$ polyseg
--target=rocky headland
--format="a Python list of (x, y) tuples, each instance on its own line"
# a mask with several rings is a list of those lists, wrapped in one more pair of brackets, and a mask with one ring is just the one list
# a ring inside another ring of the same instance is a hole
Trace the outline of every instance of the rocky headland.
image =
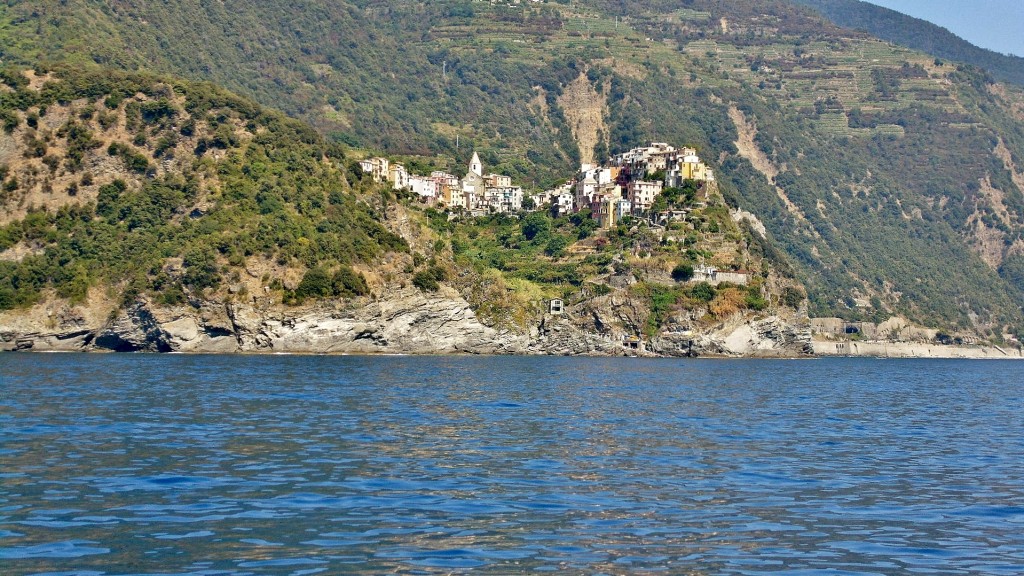
[(394, 291), (385, 298), (367, 298), (294, 307), (259, 303), (259, 299), (241, 302), (196, 302), (181, 306), (160, 306), (145, 297), (120, 310), (98, 297), (91, 305), (71, 306), (56, 300), (25, 310), (0, 313), (0, 351), (79, 352), (379, 354), (473, 354), (704, 357), (802, 358), (839, 356), (905, 358), (1024, 359), (1018, 348), (985, 344), (950, 345), (936, 341), (932, 332), (892, 320), (867, 333), (872, 339), (851, 340), (828, 332), (837, 321), (772, 315), (756, 317), (741, 314), (701, 331), (666, 331), (646, 340), (629, 337), (613, 319), (622, 302), (591, 301), (558, 314), (539, 314), (524, 328), (509, 329), (487, 325), (456, 292), (426, 293), (411, 288)]
[(739, 315), (704, 332), (665, 332), (645, 341), (627, 336), (611, 322), (612, 301), (602, 307), (591, 302), (558, 315), (540, 313), (525, 326), (512, 329), (489, 326), (480, 320), (468, 302), (453, 291), (429, 294), (410, 288), (389, 293), (386, 298), (353, 300), (296, 307), (259, 304), (259, 300), (244, 302), (198, 302), (175, 307), (160, 306), (145, 297), (122, 309), (100, 303), (76, 307), (52, 302), (24, 311), (0, 313), (0, 351), (86, 351), (220, 353), (429, 354), (505, 354), (639, 356), (807, 357), (812, 353), (809, 325), (774, 315), (752, 320)]

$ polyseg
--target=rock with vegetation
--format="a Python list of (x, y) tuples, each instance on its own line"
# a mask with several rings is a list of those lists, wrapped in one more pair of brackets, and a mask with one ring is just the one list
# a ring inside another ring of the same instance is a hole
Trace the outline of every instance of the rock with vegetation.
[[(45, 74), (26, 71), (7, 97), (7, 113), (19, 122), (8, 137), (8, 175), (23, 183), (4, 198), (2, 228), (4, 247), (0, 339), (6, 349), (231, 352), (235, 351), (616, 354), (631, 353), (624, 340), (650, 341), (666, 330), (702, 329), (728, 318), (763, 314), (773, 297), (767, 280), (796, 283), (774, 275), (769, 260), (751, 255), (744, 232), (731, 220), (720, 196), (705, 193), (687, 222), (658, 227), (643, 220), (628, 220), (611, 230), (600, 230), (586, 212), (556, 219), (546, 211), (475, 218), (451, 217), (351, 170), (347, 156), (305, 127), (213, 87), (165, 78), (55, 68)], [(751, 267), (758, 271), (744, 287), (690, 282), (697, 258), (724, 267)], [(544, 308), (555, 297), (570, 302), (567, 313), (555, 319)], [(675, 209), (694, 201), (694, 194), (666, 194)], [(35, 141), (45, 141), (52, 168), (34, 152)], [(67, 193), (66, 182), (77, 183), (74, 195)]]
[[(491, 4), (458, 0), (424, 3), (308, 2), (299, 5), (268, 2), (224, 5), (173, 1), (98, 11), (75, 1), (41, 7), (16, 1), (4, 10), (5, 62), (35, 68), (38, 74), (6, 69), (0, 94), (0, 191), (6, 224), (0, 234), (0, 308), (21, 310), (52, 298), (77, 306), (101, 288), (124, 307), (143, 295), (164, 306), (199, 305), (206, 298), (270, 298), (290, 307), (325, 298), (357, 298), (360, 287), (301, 283), (306, 271), (318, 268), (333, 279), (346, 266), (365, 278), (368, 298), (400, 286), (457, 290), (484, 323), (529, 331), (538, 324), (539, 299), (586, 293), (590, 284), (631, 291), (657, 317), (691, 301), (651, 285), (676, 286), (671, 270), (640, 267), (641, 253), (668, 265), (668, 254), (651, 251), (642, 229), (596, 233), (587, 215), (515, 236), (512, 223), (457, 223), (444, 232), (429, 212), (401, 207), (404, 200), (363, 180), (350, 164), (363, 147), (393, 155), (418, 173), (461, 168), (473, 148), (494, 169), (540, 190), (571, 176), (581, 158), (599, 159), (653, 140), (694, 146), (716, 171), (726, 213), (750, 213), (755, 233), (738, 224), (751, 260), (772, 263), (761, 298), (745, 289), (725, 290), (703, 307), (757, 314), (799, 307), (812, 315), (878, 323), (890, 317), (1010, 345), (1024, 326), (1024, 91), (995, 81), (1014, 71), (971, 58), (974, 65), (905, 48), (832, 25), (808, 8), (784, 0), (719, 2), (715, 0)], [(315, 130), (205, 84), (133, 77), (112, 71), (142, 68), (220, 84), (311, 123)], [(67, 232), (91, 256), (72, 261), (53, 238)], [(526, 245), (532, 262), (517, 257), (511, 246)], [(794, 280), (790, 286), (773, 286), (772, 274)], [(646, 318), (636, 336), (653, 338)]]

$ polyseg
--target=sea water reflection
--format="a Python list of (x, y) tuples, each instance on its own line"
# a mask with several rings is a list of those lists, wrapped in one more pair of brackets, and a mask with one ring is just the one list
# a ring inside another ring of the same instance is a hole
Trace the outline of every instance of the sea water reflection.
[(247, 574), (515, 572), (557, 570), (575, 573), (814, 573), (1024, 573), (1024, 406), (1019, 364), (991, 362), (835, 360), (797, 362), (536, 358), (280, 357), (8, 354), (0, 356), (0, 569), (4, 574)]

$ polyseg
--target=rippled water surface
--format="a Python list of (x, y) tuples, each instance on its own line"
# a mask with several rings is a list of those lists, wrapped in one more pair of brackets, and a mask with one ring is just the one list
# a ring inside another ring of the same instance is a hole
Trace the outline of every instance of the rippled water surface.
[(1, 355), (0, 362), (0, 574), (259, 574), (414, 573), (562, 571), (569, 573), (869, 573), (1024, 574), (1024, 364), (999, 362), (862, 360), (728, 361), (540, 358), (72, 355)]

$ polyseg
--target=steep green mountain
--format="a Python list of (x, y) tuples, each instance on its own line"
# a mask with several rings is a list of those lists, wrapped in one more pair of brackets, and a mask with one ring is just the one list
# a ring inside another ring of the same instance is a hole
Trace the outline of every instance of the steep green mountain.
[[(0, 57), (7, 62), (33, 67), (38, 62), (66, 60), (208, 80), (307, 121), (348, 144), (375, 146), (399, 154), (465, 153), (473, 145), (490, 151), (484, 160), (514, 175), (549, 181), (556, 175), (550, 168), (572, 164), (576, 158), (572, 138), (536, 126), (535, 86), (557, 86), (578, 74), (566, 61), (552, 57), (547, 64), (494, 58), (491, 53), (455, 53), (432, 37), (437, 29), (467, 37), (459, 28), (472, 23), (476, 2), (394, 3), (301, 1), (216, 3), (182, 0), (154, 3), (99, 3), (86, 0), (45, 0), (10, 3), (0, 7)], [(520, 25), (541, 36), (561, 27), (558, 11), (544, 10), (523, 23), (520, 10), (508, 10), (509, 22), (493, 22), (494, 29)], [(530, 142), (534, 152), (526, 159), (520, 151)], [(548, 121), (561, 125), (557, 112)]]
[[(467, 342), (471, 350), (587, 352), (595, 338), (605, 352), (622, 353), (622, 337), (651, 339), (769, 318), (766, 332), (779, 335), (780, 318), (796, 316), (806, 297), (770, 244), (735, 222), (713, 185), (689, 181), (662, 194), (663, 207), (689, 210), (689, 220), (655, 230), (643, 222), (627, 222), (603, 232), (587, 212), (557, 219), (545, 212), (452, 218), (361, 172), (357, 164), (307, 126), (209, 84), (145, 75), (61, 66), (45, 71), (4, 70), (0, 103), (0, 349), (32, 344), (79, 350), (94, 341), (103, 349), (164, 351), (217, 341), (215, 351), (272, 348), (270, 333), (288, 313), (316, 323), (331, 321), (340, 309), (366, 318), (324, 343), (278, 341), (278, 345), (322, 351), (350, 337), (351, 350), (408, 350), (379, 335), (370, 349), (358, 341), (378, 328), (415, 341), (432, 338), (371, 310), (381, 300), (422, 322), (435, 322), (462, 339), (458, 325), (485, 332), (476, 318), (499, 330), (494, 344)], [(545, 326), (544, 303), (554, 297), (581, 311), (560, 327), (580, 338), (548, 347), (528, 338)], [(748, 269), (740, 284), (689, 283), (699, 258), (723, 269)], [(670, 339), (667, 351), (681, 355), (691, 350)], [(239, 347), (254, 329), (264, 334)], [(790, 353), (800, 353), (804, 344), (796, 340)], [(462, 315), (468, 300), (476, 316)], [(451, 349), (438, 342), (432, 351)], [(325, 314), (319, 304), (336, 307)]]
[(926, 21), (860, 0), (794, 0), (799, 3), (815, 9), (837, 25), (866, 32), (879, 38), (942, 58), (971, 64), (986, 69), (998, 80), (1024, 86), (1024, 57), (1002, 54), (975, 46), (953, 34), (949, 30)]
[(455, 0), (423, 3), (389, 1), (199, 3), (186, 1), (98, 4), (81, 0), (52, 1), (0, 5), (0, 37), (4, 61), (29, 64), (48, 59), (146, 69), (214, 81), (309, 121), (333, 140), (395, 154), (419, 155), (423, 165), (461, 166), (474, 147), (486, 163), (526, 184), (546, 185), (571, 175), (578, 160), (599, 157), (653, 140), (694, 145), (715, 166), (726, 201), (758, 215), (809, 291), (812, 314), (875, 319), (896, 313), (935, 326), (975, 330), (995, 337), (1024, 325), (1020, 303), (1024, 297), (1024, 101), (1019, 88), (998, 84), (978, 68), (948, 62), (831, 25), (810, 9), (785, 1), (625, 1), (585, 0), (512, 6)]
[(360, 198), (359, 183), (343, 165), (340, 151), (307, 126), (209, 85), (107, 71), (82, 72), (73, 68), (58, 68), (44, 75), (7, 70), (0, 102), (5, 131), (0, 137), (0, 226), (0, 310), (29, 306), (52, 295), (77, 304), (86, 301), (90, 288), (107, 289), (107, 296), (129, 303), (143, 292), (170, 306), (210, 292), (227, 292), (246, 270), (263, 272), (266, 286), (287, 279), (290, 268), (325, 268), (335, 273), (339, 291), (364, 293), (367, 285), (349, 267), (372, 262), (388, 253), (409, 251), (407, 241), (387, 230), (371, 204)]

